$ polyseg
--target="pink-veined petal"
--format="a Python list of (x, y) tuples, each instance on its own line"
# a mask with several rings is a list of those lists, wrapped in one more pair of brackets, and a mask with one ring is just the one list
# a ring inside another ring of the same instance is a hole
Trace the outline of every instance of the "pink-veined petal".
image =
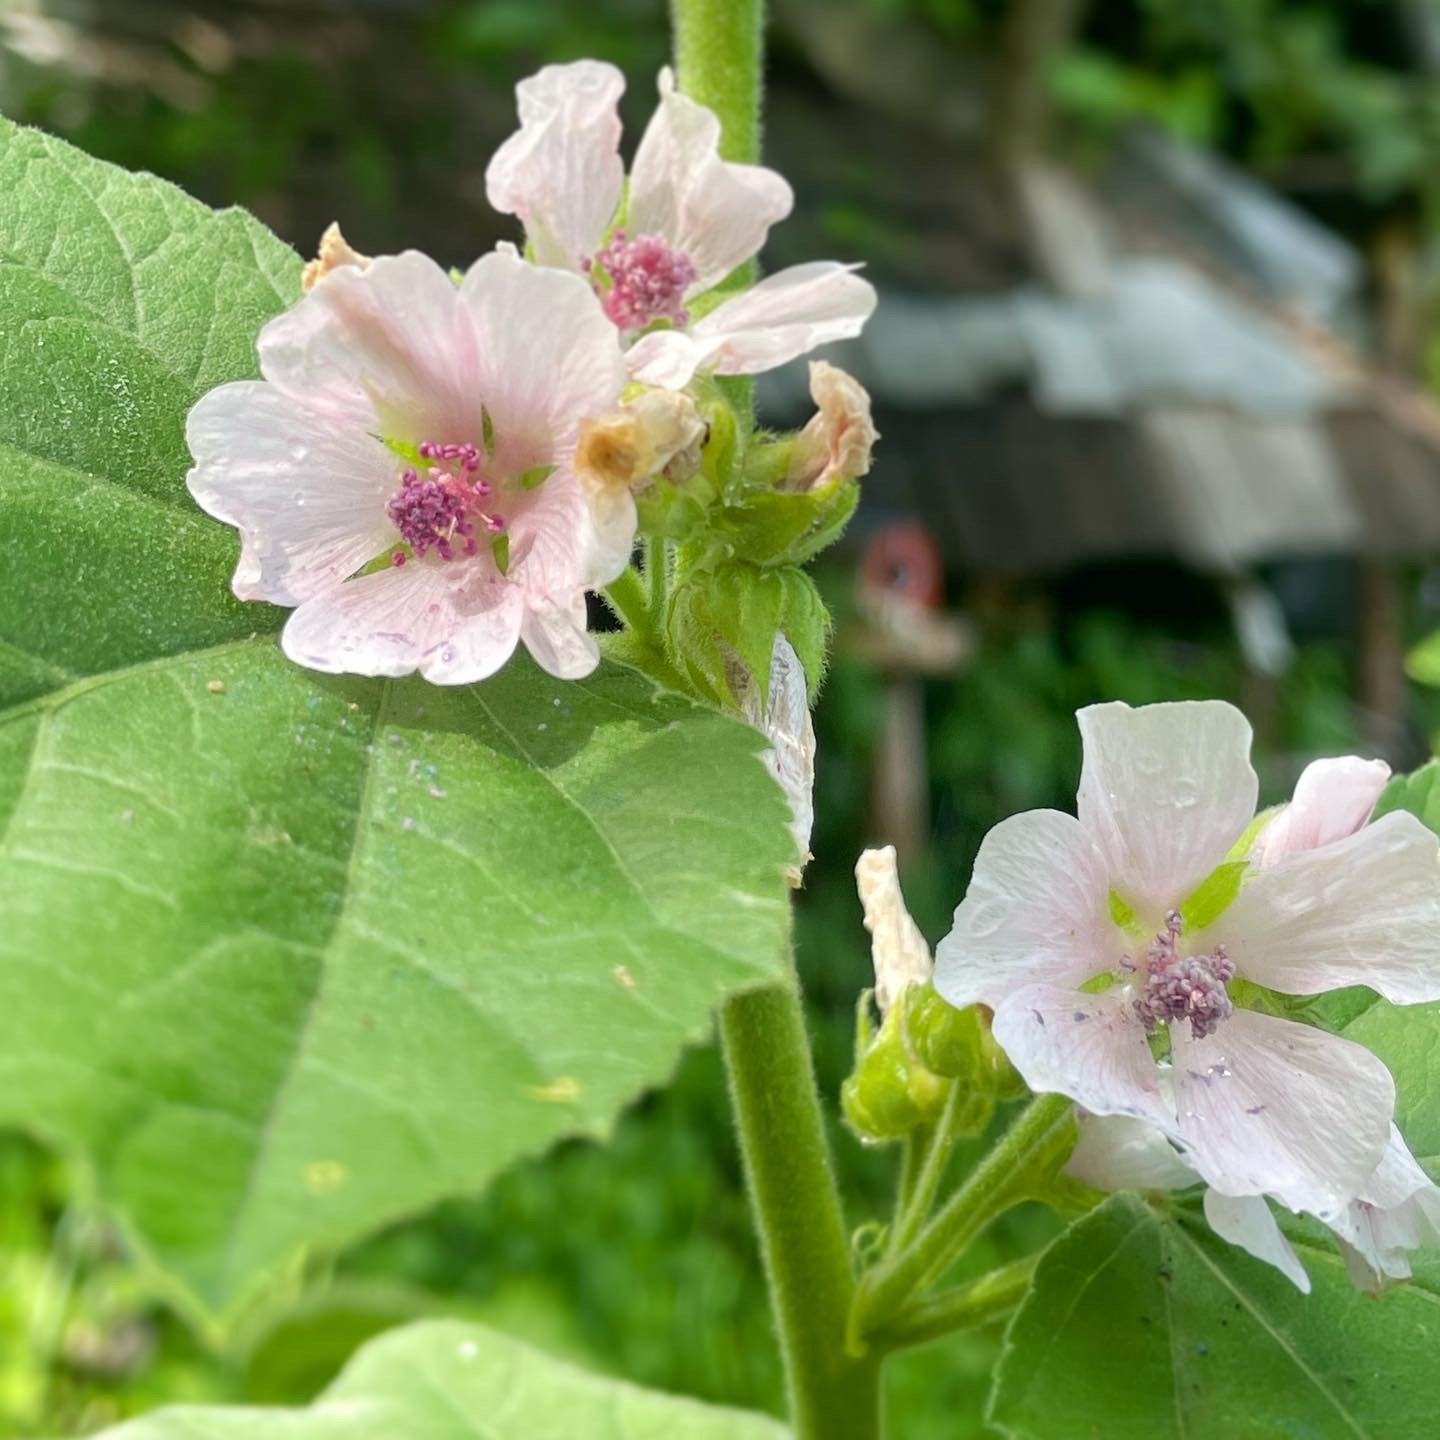
[(531, 600), (568, 605), (576, 592), (608, 584), (628, 564), (634, 541), (636, 519), (633, 498), (627, 493), (604, 497), (605, 503), (592, 502), (569, 466), (563, 464), (514, 510), (510, 530), (508, 575)]
[(242, 555), (233, 584), (238, 597), (292, 606), (343, 581), (397, 538), (384, 506), (398, 483), (399, 461), (364, 430), (328, 424), (274, 387), (262, 381), (236, 381), (209, 391), (194, 405), (187, 419), (187, 441), (196, 462), (186, 477), (189, 490), (202, 509), (241, 530)]
[(693, 294), (708, 290), (761, 249), (771, 226), (788, 215), (794, 205), (792, 188), (778, 173), (765, 167), (723, 161), (718, 154), (721, 126), (713, 112), (677, 91), (668, 68), (659, 77), (660, 102), (640, 142), (632, 168), (626, 225), (629, 235), (657, 234), (692, 260), (698, 275), (689, 292)]
[(291, 616), (282, 633), (282, 648), (298, 664), (326, 672), (397, 677), (417, 671), (435, 684), (462, 684), (481, 680), (496, 672), (509, 658), (517, 643), (525, 607), (522, 593), (487, 566), (413, 560), (402, 567), (392, 567), (357, 578), (304, 602)]
[(1183, 1024), (1171, 1025), (1172, 1075), (1179, 1138), (1207, 1183), (1225, 1195), (1272, 1195), (1292, 1210), (1325, 1215), (1349, 1203), (1374, 1172), (1385, 1147), (1395, 1098), (1395, 1086), (1384, 1064), (1361, 1045), (1315, 1028), (1249, 1010), (1237, 1010), (1210, 1036), (1196, 1041)]
[(1313, 994), (1350, 985), (1368, 985), (1394, 1003), (1407, 1004), (1440, 998), (1440, 839), (1411, 814), (1395, 811), (1343, 840), (1291, 855), (1246, 880), (1237, 897), (1210, 929), (1210, 937), (1224, 943), (1241, 976), (1290, 994)]
[(477, 260), (466, 275), (458, 293), (474, 322), (477, 343), (476, 384), (493, 426), (497, 467), (514, 472), (565, 458), (573, 449), (580, 422), (610, 412), (618, 403), (626, 372), (618, 335), (587, 283), (576, 274), (530, 265), (511, 253), (496, 251)]
[(1158, 1069), (1141, 1028), (1121, 987), (1095, 996), (1061, 985), (1035, 984), (1015, 989), (995, 1010), (992, 1028), (995, 1038), (1033, 1091), (1063, 1093), (1094, 1114), (1130, 1116), (1173, 1129), (1173, 1116), (1161, 1092)]
[(1316, 761), (1307, 766), (1297, 781), (1292, 799), (1264, 828), (1250, 853), (1251, 861), (1266, 869), (1293, 853), (1313, 849), (1351, 835), (1366, 823), (1390, 776), (1390, 767), (1383, 762), (1351, 756)]
[(1218, 865), (1254, 815), (1259, 782), (1249, 760), (1251, 730), (1243, 714), (1223, 701), (1160, 703), (1136, 708), (1118, 702), (1091, 706), (1078, 712), (1084, 757), (1078, 796), (1079, 819), (1108, 859), (1115, 889), (1152, 923), (1181, 902)]
[(586, 607), (583, 593), (577, 592), (567, 603), (531, 602), (527, 605), (520, 632), (521, 638), (530, 654), (541, 667), (556, 678), (568, 680), (579, 679), (593, 672), (599, 662), (599, 649), (594, 637), (587, 632)]
[(1181, 1152), (1177, 1151), (1160, 1128), (1146, 1121), (1125, 1116), (1081, 1115), (1078, 1142), (1065, 1167), (1066, 1174), (1101, 1190), (1167, 1191), (1185, 1189), (1197, 1183), (1199, 1177)]
[(978, 853), (967, 892), (955, 913), (953, 927), (936, 949), (935, 987), (957, 1008), (980, 1000), (996, 1008), (1017, 986), (1044, 981), (1075, 986), (1113, 967), (1122, 955), (1122, 938), (1109, 919), (1109, 877), (1102, 856), (1076, 820), (1059, 811), (1022, 812), (1001, 822), (987, 834)]
[(756, 286), (724, 302), (689, 328), (689, 336), (697, 348), (699, 366), (721, 374), (754, 374), (773, 369), (820, 346), (859, 335), (878, 300), (873, 286), (853, 271), (857, 268), (829, 260), (790, 267), (760, 281)]
[(485, 175), (488, 202), (499, 211), (520, 218), (539, 264), (575, 270), (595, 251), (618, 206), (625, 176), (619, 150), (622, 127), (617, 105), (626, 85), (622, 73), (612, 65), (590, 59), (546, 67), (515, 86), (521, 128), (506, 140), (491, 159)]
[(1216, 1234), (1260, 1260), (1277, 1268), (1305, 1294), (1311, 1292), (1311, 1281), (1294, 1250), (1280, 1228), (1266, 1200), (1261, 1195), (1227, 1196), (1210, 1188), (1205, 1195), (1203, 1205), (1207, 1222)]
[(473, 330), (451, 277), (428, 256), (413, 251), (378, 258), (364, 269), (348, 265), (332, 272), (297, 305), (269, 322), (260, 333), (257, 346), (263, 376), (322, 420), (403, 441), (479, 442), (482, 418)]

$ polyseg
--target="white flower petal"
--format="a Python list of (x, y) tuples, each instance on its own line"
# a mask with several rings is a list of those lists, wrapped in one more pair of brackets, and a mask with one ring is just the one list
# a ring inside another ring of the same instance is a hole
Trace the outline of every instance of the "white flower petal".
[(581, 420), (605, 415), (616, 406), (627, 375), (618, 336), (588, 284), (577, 275), (530, 265), (509, 254), (493, 252), (475, 262), (458, 292), (473, 321), (477, 337), (476, 386), (494, 428), (496, 461), (503, 469), (518, 471), (566, 457), (573, 448)]
[(1292, 1210), (1325, 1215), (1349, 1203), (1374, 1172), (1386, 1144), (1395, 1096), (1394, 1083), (1382, 1062), (1360, 1045), (1318, 1029), (1252, 1011), (1238, 1010), (1205, 1039), (1193, 1040), (1184, 1024), (1171, 1025), (1172, 1072), (1178, 1136), (1208, 1184), (1227, 1195), (1271, 1194)]
[(1280, 1228), (1266, 1200), (1260, 1196), (1226, 1196), (1212, 1189), (1206, 1192), (1203, 1203), (1206, 1219), (1215, 1233), (1260, 1260), (1277, 1268), (1305, 1294), (1311, 1292), (1311, 1281), (1294, 1250)]
[(1101, 1190), (1180, 1190), (1196, 1184), (1199, 1177), (1181, 1152), (1177, 1151), (1160, 1128), (1143, 1120), (1122, 1116), (1083, 1115), (1080, 1119), (1079, 1140), (1065, 1168), (1066, 1174)]
[(704, 358), (704, 351), (684, 332), (676, 330), (659, 330), (643, 336), (630, 347), (625, 357), (630, 376), (635, 381), (672, 390), (679, 390), (689, 383)]
[(260, 333), (257, 346), (263, 377), (322, 420), (395, 439), (478, 443), (481, 420), (473, 329), (449, 275), (430, 258), (414, 251), (378, 258), (364, 269), (348, 265), (332, 272), (299, 303), (268, 323)]
[(1440, 1191), (1415, 1160), (1398, 1129), (1392, 1123), (1389, 1142), (1375, 1173), (1366, 1183), (1357, 1199), (1338, 1214), (1322, 1217), (1339, 1239), (1351, 1278), (1362, 1290), (1377, 1291), (1387, 1279), (1405, 1279), (1412, 1273), (1407, 1255), (1412, 1249), (1440, 1247)]
[(238, 597), (293, 605), (341, 582), (396, 540), (384, 506), (398, 485), (399, 461), (363, 430), (330, 425), (264, 381), (238, 381), (208, 391), (191, 410), (187, 422), (187, 440), (196, 463), (186, 477), (191, 494), (206, 512), (240, 529), (243, 551), (233, 584)]
[(907, 987), (926, 984), (933, 969), (929, 947), (906, 907), (899, 882), (896, 852), (893, 846), (863, 851), (855, 867), (856, 886), (863, 907), (865, 928), (870, 932), (876, 1001), (883, 1014)]
[(1144, 1031), (1134, 1017), (1128, 999), (1120, 988), (1094, 996), (1064, 986), (1037, 984), (1015, 990), (995, 1009), (992, 1032), (1032, 1091), (1064, 1093), (1094, 1114), (1128, 1116), (1173, 1128), (1173, 1116), (1160, 1090), (1158, 1066), (1153, 1061)]
[(1317, 761), (1307, 766), (1296, 783), (1292, 800), (1267, 824), (1251, 851), (1250, 858), (1257, 866), (1268, 868), (1293, 853), (1315, 848), (1349, 836), (1365, 824), (1389, 778), (1391, 769), (1382, 761), (1351, 756)]
[(1241, 712), (1222, 701), (1160, 703), (1135, 709), (1119, 703), (1090, 706), (1077, 713), (1085, 753), (1078, 797), (1078, 817), (1109, 861), (1115, 889), (1148, 920), (1156, 921), (1169, 909), (1179, 905), (1221, 861), (1254, 815), (1258, 783), (1249, 760), (1251, 729)]
[(515, 87), (521, 127), (502, 144), (488, 164), (485, 177), (488, 201), (496, 210), (520, 217), (539, 264), (575, 270), (594, 252), (617, 209), (625, 177), (619, 149), (622, 128), (617, 105), (626, 85), (620, 70), (604, 62), (584, 60), (568, 64), (547, 66)]
[(1214, 939), (1224, 942), (1242, 977), (1290, 994), (1313, 994), (1350, 985), (1368, 985), (1396, 1004), (1407, 1004), (1440, 998), (1440, 840), (1412, 814), (1393, 812), (1345, 839), (1293, 854), (1246, 880), (1235, 900), (1210, 929)]
[(718, 154), (721, 126), (713, 112), (677, 91), (668, 68), (660, 76), (660, 102), (641, 140), (633, 163), (626, 224), (629, 235), (656, 234), (689, 257), (698, 272), (690, 293), (707, 291), (762, 248), (770, 227), (789, 214), (794, 204), (791, 186), (776, 172), (764, 167), (723, 161)]
[(958, 1008), (981, 1000), (995, 1008), (1018, 986), (1041, 981), (1075, 986), (1113, 967), (1121, 956), (1122, 938), (1109, 919), (1109, 876), (1099, 850), (1074, 818), (1057, 811), (1031, 811), (1012, 816), (993, 828), (982, 843), (965, 897), (955, 912), (953, 928), (937, 946), (935, 984), (942, 995)]
[(326, 672), (395, 677), (418, 671), (427, 679), (438, 684), (472, 683), (496, 672), (514, 652), (525, 607), (521, 590), (482, 566), (414, 560), (358, 578), (306, 601), (291, 615), (281, 636), (284, 652), (299, 664)]
[(772, 369), (823, 345), (858, 335), (876, 306), (877, 297), (873, 286), (854, 272), (855, 268), (828, 260), (790, 267), (760, 281), (756, 286), (726, 301), (690, 327), (689, 334), (699, 351), (699, 365), (721, 374), (752, 374)]
[(586, 630), (586, 607), (583, 593), (577, 593), (568, 605), (541, 603), (528, 605), (521, 625), (520, 636), (530, 654), (541, 667), (556, 678), (568, 680), (579, 679), (593, 672), (600, 659), (597, 642)]

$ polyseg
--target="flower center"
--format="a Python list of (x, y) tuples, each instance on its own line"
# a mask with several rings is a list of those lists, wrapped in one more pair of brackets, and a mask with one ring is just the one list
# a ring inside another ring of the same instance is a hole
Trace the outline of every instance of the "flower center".
[[(671, 247), (660, 235), (642, 234), (628, 240), (623, 229), (618, 229), (604, 248), (580, 263), (587, 272), (609, 318), (621, 331), (639, 330), (658, 320), (668, 320), (677, 326), (685, 326), (690, 318), (684, 304), (686, 292), (699, 276), (693, 261), (684, 253)], [(597, 276), (597, 270), (609, 281), (607, 288)]]
[[(492, 493), (490, 483), (476, 476), (482, 460), (482, 450), (474, 444), (448, 444), (426, 441), (417, 446), (420, 459), (434, 462), (423, 471), (411, 467), (403, 472), (400, 486), (387, 503), (387, 516), (416, 556), (422, 556), (433, 548), (442, 561), (452, 561), (459, 554), (474, 556), (477, 552), (476, 525), (493, 535), (504, 530), (504, 518), (481, 507), (481, 502)], [(404, 549), (396, 549), (391, 556), (392, 565), (403, 565), (407, 557)]]
[(1182, 955), (1178, 947), (1184, 924), (1180, 912), (1171, 910), (1166, 918), (1166, 927), (1149, 946), (1141, 967), (1128, 957), (1121, 961), (1122, 968), (1133, 972), (1143, 968), (1145, 989), (1133, 1002), (1135, 1013), (1148, 1030), (1176, 1020), (1189, 1019), (1193, 1039), (1202, 1039), (1214, 1032), (1235, 1008), (1225, 986), (1237, 973), (1223, 946), (1217, 945), (1209, 955)]

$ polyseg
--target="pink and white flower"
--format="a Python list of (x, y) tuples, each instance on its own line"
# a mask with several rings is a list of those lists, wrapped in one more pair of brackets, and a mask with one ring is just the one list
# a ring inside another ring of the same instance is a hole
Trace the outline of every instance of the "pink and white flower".
[[(1389, 1280), (1404, 1280), (1411, 1275), (1408, 1251), (1440, 1245), (1440, 1191), (1415, 1160), (1398, 1129), (1392, 1123), (1380, 1163), (1352, 1202), (1337, 1211), (1317, 1216), (1333, 1233), (1354, 1285), (1375, 1293)], [(1124, 1117), (1082, 1117), (1079, 1141), (1066, 1167), (1067, 1174), (1102, 1190), (1174, 1190), (1190, 1188), (1202, 1178), (1187, 1158), (1154, 1125)], [(1203, 1199), (1204, 1214), (1212, 1229), (1223, 1238), (1282, 1271), (1304, 1294), (1311, 1290), (1311, 1279), (1263, 1195), (1229, 1196), (1209, 1188)]]
[(1208, 702), (1147, 706), (1101, 705), (1078, 713), (1085, 753), (1076, 818), (1052, 810), (1019, 814), (994, 828), (983, 843), (969, 889), (937, 954), (936, 988), (957, 1007), (981, 1001), (994, 1009), (994, 1035), (1033, 1090), (1069, 1094), (1092, 1113), (1145, 1119), (1175, 1140), (1213, 1190), (1226, 1197), (1272, 1195), (1293, 1210), (1336, 1215), (1362, 1192), (1386, 1150), (1394, 1105), (1394, 1081), (1375, 1055), (1342, 1037), (1236, 1005), (1230, 989), (1237, 978), (1296, 995), (1362, 983), (1401, 1005), (1440, 997), (1440, 866), (1435, 835), (1404, 812), (1262, 866), (1245, 866), (1235, 898), (1224, 903), (1237, 871), (1220, 871), (1253, 818), (1258, 784), (1249, 762), (1250, 726), (1233, 706)]
[(242, 549), (232, 586), (239, 597), (295, 607), (281, 638), (289, 657), (315, 670), (393, 677), (417, 671), (436, 683), (465, 684), (495, 673), (522, 641), (539, 664), (559, 678), (583, 677), (599, 662), (595, 639), (586, 633), (585, 591), (613, 580), (628, 561), (636, 524), (629, 496), (601, 512), (590, 504), (571, 464), (581, 421), (615, 409), (627, 376), (615, 331), (585, 281), (499, 252), (481, 258), (458, 284), (430, 258), (408, 251), (361, 264), (344, 260), (323, 274), (300, 304), (268, 323), (257, 341), (263, 380), (228, 383), (206, 394), (190, 412), (186, 433), (195, 463), (186, 480), (200, 506), (240, 531)]
[(760, 250), (772, 225), (789, 215), (794, 197), (786, 180), (769, 168), (723, 161), (719, 155), (720, 124), (713, 112), (677, 91), (669, 69), (659, 75), (660, 103), (637, 148), (626, 194), (618, 103), (626, 82), (611, 64), (586, 60), (545, 67), (516, 87), (520, 127), (495, 153), (486, 171), (487, 195), (495, 209), (520, 217), (537, 263), (577, 271), (592, 281), (609, 317), (625, 337), (632, 378), (679, 389), (700, 369), (722, 374), (750, 374), (774, 368), (822, 344), (857, 335), (876, 304), (875, 290), (849, 266), (827, 260), (785, 269), (701, 315), (697, 301)]

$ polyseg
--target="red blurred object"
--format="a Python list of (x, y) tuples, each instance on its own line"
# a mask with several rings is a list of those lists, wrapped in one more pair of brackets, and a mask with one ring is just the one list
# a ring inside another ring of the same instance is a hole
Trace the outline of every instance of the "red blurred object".
[(915, 521), (896, 521), (875, 534), (866, 545), (860, 568), (861, 597), (866, 601), (883, 603), (899, 601), (920, 610), (938, 611), (943, 600), (943, 567), (938, 545), (926, 527)]

